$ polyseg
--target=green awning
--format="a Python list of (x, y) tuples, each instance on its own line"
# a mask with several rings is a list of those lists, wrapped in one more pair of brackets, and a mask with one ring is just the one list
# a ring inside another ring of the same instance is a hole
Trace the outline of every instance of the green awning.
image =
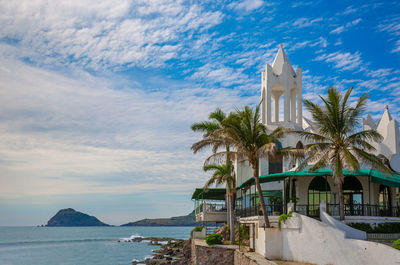
[(225, 200), (226, 189), (224, 188), (216, 188), (208, 189), (208, 191), (206, 192), (201, 188), (196, 188), (192, 196), (192, 200), (204, 199), (211, 200)]
[[(377, 170), (365, 168), (362, 168), (358, 171), (353, 171), (343, 170), (343, 174), (346, 176), (371, 176), (371, 182), (388, 186), (393, 187), (400, 187), (400, 174), (393, 173), (391, 174), (382, 172)], [(260, 183), (263, 183), (276, 181), (283, 180), (288, 177), (293, 176), (301, 177), (304, 176), (331, 176), (333, 172), (329, 169), (324, 168), (316, 171), (310, 172), (306, 170), (300, 171), (290, 171), (260, 176)], [(254, 176), (237, 187), (239, 189), (249, 185), (254, 182)]]

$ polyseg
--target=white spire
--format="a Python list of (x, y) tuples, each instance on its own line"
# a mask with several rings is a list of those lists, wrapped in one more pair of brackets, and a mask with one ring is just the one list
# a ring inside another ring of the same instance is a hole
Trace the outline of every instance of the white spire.
[(366, 119), (363, 118), (363, 129), (366, 130), (375, 130), (377, 129), (377, 125), (376, 124), (372, 118), (370, 114), (369, 112)]
[(293, 77), (297, 76), (296, 75), (296, 74), (290, 63), (288, 58), (284, 50), (283, 49), (283, 44), (280, 44), (280, 47), (272, 65), (273, 72), (277, 75), (281, 75), (281, 74), (283, 71), (284, 63), (287, 63)]
[(385, 108), (385, 110), (380, 120), (377, 125), (377, 131), (383, 136), (385, 136), (387, 133), (387, 128), (389, 124), (392, 119), (391, 114), (390, 116), (388, 105), (386, 105)]

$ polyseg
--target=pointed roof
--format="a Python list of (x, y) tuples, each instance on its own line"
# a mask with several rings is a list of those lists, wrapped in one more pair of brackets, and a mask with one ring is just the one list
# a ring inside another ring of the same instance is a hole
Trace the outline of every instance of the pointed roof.
[(367, 126), (371, 129), (374, 130), (378, 129), (377, 128), (377, 126), (370, 114), (369, 112), (366, 119), (363, 118), (363, 123), (364, 127)]
[(390, 122), (391, 120), (392, 122), (392, 118), (389, 112), (388, 105), (386, 105), (385, 108), (385, 110), (383, 114), (381, 119), (380, 120), (377, 125), (377, 130), (381, 135), (385, 136), (387, 133), (387, 128)]
[(277, 75), (280, 75), (283, 71), (283, 67), (284, 63), (287, 63), (291, 72), (294, 77), (296, 76), (296, 74), (290, 63), (288, 58), (284, 50), (283, 51), (283, 46), (284, 45), (280, 44), (280, 47), (272, 65), (273, 72)]

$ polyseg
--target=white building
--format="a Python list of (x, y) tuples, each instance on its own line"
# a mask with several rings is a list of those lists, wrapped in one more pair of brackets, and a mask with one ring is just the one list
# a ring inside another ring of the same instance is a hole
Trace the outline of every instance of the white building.
[[(366, 239), (366, 233), (352, 228), (337, 220), (339, 215), (338, 187), (334, 183), (329, 167), (313, 172), (301, 171), (295, 172), (294, 169), (299, 162), (289, 158), (271, 162), (264, 158), (260, 163), (259, 174), (265, 201), (272, 228), (265, 228), (262, 213), (259, 208), (259, 204), (251, 168), (247, 161), (236, 161), (235, 165), (237, 180), (237, 213), (240, 223), (250, 225), (250, 247), (260, 254), (270, 259), (292, 260), (320, 264), (400, 264), (400, 252), (382, 244), (374, 243), (357, 239)], [(345, 177), (343, 187), (345, 203), (345, 222), (367, 222), (374, 225), (384, 222), (400, 222), (399, 202), (397, 195), (400, 184), (400, 138), (398, 122), (391, 117), (387, 106), (380, 121), (376, 124), (369, 114), (363, 122), (364, 129), (376, 129), (385, 139), (380, 143), (373, 143), (376, 148), (376, 154), (383, 158), (394, 173), (388, 175), (364, 166), (357, 172), (344, 171)], [(312, 122), (302, 116), (302, 68), (293, 69), (281, 44), (272, 66), (267, 64), (262, 76), (261, 86), (262, 108), (262, 121), (269, 131), (279, 126), (297, 130), (316, 131)], [(298, 135), (290, 134), (277, 144), (283, 147), (293, 147), (302, 148), (305, 144)], [(293, 215), (281, 229), (276, 228), (279, 214), (294, 211)]]
[[(392, 170), (392, 174), (385, 174), (362, 165), (358, 172), (343, 171), (345, 177), (343, 187), (345, 203), (345, 222), (338, 221), (339, 211), (338, 186), (334, 183), (329, 167), (308, 173), (307, 168), (301, 171), (294, 171), (299, 162), (291, 158), (271, 161), (263, 158), (259, 164), (259, 175), (265, 201), (272, 228), (265, 228), (251, 167), (247, 161), (235, 161), (235, 167), (237, 182), (236, 214), (239, 222), (250, 226), (250, 248), (269, 259), (275, 259), (308, 262), (315, 264), (353, 265), (358, 264), (400, 264), (400, 251), (385, 245), (358, 239), (366, 239), (366, 233), (349, 227), (344, 223), (359, 222), (366, 222), (374, 225), (385, 222), (400, 222), (399, 200), (397, 195), (400, 184), (400, 136), (398, 122), (391, 117), (387, 106), (380, 120), (377, 124), (369, 114), (363, 121), (363, 129), (376, 129), (385, 139), (380, 143), (373, 143), (376, 149), (376, 154), (383, 159)], [(270, 131), (278, 126), (299, 130), (315, 132), (315, 124), (302, 116), (302, 68), (293, 69), (281, 44), (272, 66), (267, 64), (261, 79), (262, 121)], [(202, 212), (207, 212), (206, 199), (223, 199), (224, 191), (215, 189), (210, 195), (195, 192), (192, 198), (196, 200), (198, 221), (217, 221), (216, 217), (208, 218)], [(294, 134), (289, 134), (277, 144), (281, 147), (292, 147), (303, 148), (307, 143)], [(279, 215), (293, 211), (293, 215), (279, 230), (277, 226)]]
[[(376, 129), (385, 139), (380, 143), (374, 143), (377, 150), (377, 154), (385, 158), (393, 170), (394, 175), (386, 176), (378, 171), (363, 167), (357, 172), (344, 172), (346, 177), (343, 185), (345, 200), (345, 213), (347, 221), (365, 220), (376, 223), (389, 218), (399, 221), (398, 201), (396, 197), (396, 187), (400, 187), (400, 175), (395, 174), (400, 172), (400, 138), (398, 122), (392, 118), (387, 107), (386, 108), (381, 119), (376, 125), (369, 113), (364, 122), (364, 129)], [(324, 200), (327, 204), (327, 211), (334, 216), (339, 216), (338, 186), (334, 184), (329, 168), (310, 173), (305, 170), (294, 173), (292, 171), (298, 162), (293, 159), (284, 159), (280, 161), (270, 161), (263, 159), (260, 163), (259, 171), (263, 192), (267, 206), (270, 215), (279, 214), (286, 211), (286, 204), (291, 200), (295, 202), (295, 211), (310, 216), (319, 217), (319, 203)], [(267, 64), (261, 80), (262, 114), (262, 121), (269, 131), (279, 126), (298, 130), (315, 131), (313, 123), (302, 116), (302, 73), (301, 68), (293, 69), (281, 44), (272, 66)], [(247, 161), (237, 161), (235, 166), (239, 190), (238, 203), (239, 213), (242, 217), (258, 215), (259, 211), (252, 170)], [(293, 147), (302, 148), (306, 143), (294, 134), (289, 134), (279, 144), (283, 147)]]

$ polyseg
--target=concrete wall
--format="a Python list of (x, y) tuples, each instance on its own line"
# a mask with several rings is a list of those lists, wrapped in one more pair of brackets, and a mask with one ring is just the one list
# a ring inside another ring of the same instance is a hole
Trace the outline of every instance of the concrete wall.
[[(365, 240), (367, 239), (367, 233), (363, 231), (353, 228), (340, 221), (339, 221), (332, 217), (324, 211), (322, 210), (323, 208), (321, 204), (320, 209), (321, 209), (320, 214), (320, 218), (322, 222), (344, 232), (346, 238)], [(326, 205), (324, 205), (324, 209), (326, 209)]]
[(215, 245), (209, 246), (202, 240), (197, 239), (193, 239), (191, 243), (191, 264), (194, 265), (277, 265), (276, 263), (268, 260), (264, 257), (253, 252), (240, 252), (237, 246)]
[(279, 259), (293, 261), (307, 262), (316, 264), (349, 265), (359, 264), (370, 265), (382, 264), (389, 265), (400, 264), (400, 251), (385, 245), (373, 242), (351, 239), (345, 239), (345, 233), (337, 229), (311, 218), (294, 213), (292, 219), (291, 217), (281, 229), (275, 228), (266, 229), (266, 257), (269, 259)]

